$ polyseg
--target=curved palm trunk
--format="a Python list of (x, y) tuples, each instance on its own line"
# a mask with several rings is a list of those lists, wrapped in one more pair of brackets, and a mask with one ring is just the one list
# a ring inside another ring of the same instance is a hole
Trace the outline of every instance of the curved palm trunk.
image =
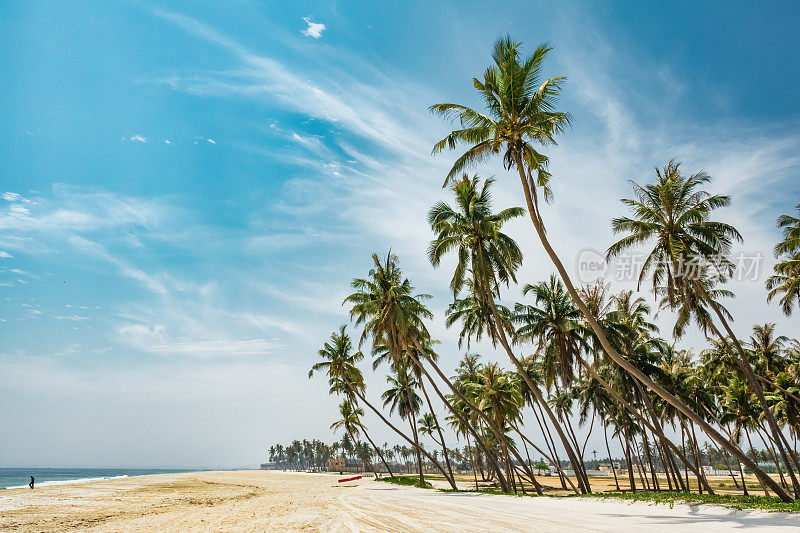
[(605, 424), (603, 424), (605, 443), (609, 460), (614, 478), (616, 487), (618, 491), (621, 491), (617, 475), (612, 456), (611, 456), (609, 444), (608, 443), (607, 428)]
[(579, 308), (604, 349), (611, 359), (638, 380), (694, 422), (711, 438), (717, 442), (754, 472), (760, 481), (774, 491), (785, 502), (794, 502), (793, 498), (776, 482), (762, 470), (740, 449), (728, 441), (717, 431), (690, 408), (656, 383), (619, 354), (613, 347), (606, 336), (600, 325), (589, 310), (573, 285), (569, 276), (563, 264), (549, 243), (537, 208), (534, 204), (535, 186), (532, 190), (529, 186), (520, 153), (516, 152), (515, 157), (516, 165), (518, 169), (528, 210), (535, 229), (542, 244), (558, 272), (573, 300)]
[[(745, 425), (744, 429), (746, 437), (747, 437), (748, 443), (750, 447), (750, 451), (754, 458), (757, 458), (757, 454), (753, 446), (750, 436), (749, 431)], [(769, 492), (766, 487), (762, 487), (765, 493), (765, 497), (769, 497)]]
[(629, 485), (630, 491), (634, 493), (637, 491), (636, 487), (635, 476), (633, 470), (633, 464), (631, 460), (630, 449), (630, 445), (626, 435), (623, 442), (623, 428), (619, 425), (619, 430), (617, 434), (618, 438), (623, 449), (628, 469)]
[(770, 454), (776, 466), (781, 482), (784, 487), (788, 488), (786, 481), (783, 474), (782, 469), (773, 444), (768, 431), (764, 430), (763, 426), (759, 423), (759, 428), (763, 430), (767, 435), (766, 439), (758, 429), (756, 431), (758, 435), (765, 447), (765, 448)]
[(554, 457), (556, 462), (551, 461), (552, 464), (557, 465), (561, 486), (563, 490), (566, 490), (566, 486), (565, 477), (575, 489), (571, 481), (564, 474), (560, 467), (561, 465), (554, 440), (544, 418), (544, 411), (541, 415), (541, 420), (536, 409), (537, 402), (530, 402), (531, 408), (533, 412), (545, 440), (545, 444), (552, 457)]
[(559, 436), (575, 472), (582, 493), (590, 493), (591, 489), (580, 474), (580, 465), (571, 444), (539, 389), (532, 381), (511, 349), (506, 337), (500, 316), (494, 301), (494, 296), (488, 288), (486, 290), (488, 302), (492, 311), (497, 335), (508, 356), (550, 420)]
[[(702, 284), (695, 280), (694, 284), (698, 289), (703, 299), (711, 306), (736, 349), (736, 354), (732, 354), (737, 360), (751, 388), (755, 393), (771, 431), (781, 457), (786, 464), (788, 474), (791, 479), (794, 492), (796, 496), (800, 496), (800, 485), (782, 441), (782, 433), (766, 400), (762, 388), (742, 347), (716, 302), (709, 296)], [(728, 341), (712, 322), (711, 327), (721, 340), (726, 349), (730, 353)]]
[(561, 411), (557, 410), (557, 414), (563, 425), (566, 431), (565, 432), (568, 438), (570, 438), (576, 452), (579, 463), (580, 470), (575, 473), (582, 477), (586, 486), (589, 486), (588, 478), (585, 469), (583, 456), (580, 451), (580, 447), (574, 431), (568, 418)]
[[(699, 475), (699, 473), (695, 467), (690, 464), (685, 454), (685, 449), (683, 452), (665, 436), (660, 426), (651, 424), (648, 420), (611, 386), (588, 364), (583, 357), (579, 356), (576, 358), (584, 367), (592, 378), (597, 380), (609, 393), (618, 402), (644, 425), (661, 438), (663, 443), (667, 445), (679, 458), (684, 464), (686, 468), (690, 468), (694, 474)], [(621, 425), (618, 420), (613, 413), (610, 413), (619, 428)], [(709, 494), (714, 493), (709, 485), (704, 485)], [(656, 415), (653, 410), (652, 415)]]
[(386, 418), (380, 410), (370, 403), (362, 393), (353, 387), (353, 386), (349, 381), (345, 380), (348, 386), (360, 400), (372, 410), (383, 422), (404, 439), (413, 447), (427, 457), (442, 473), (447, 478), (447, 473), (437, 460), (431, 456), (428, 452), (417, 445), (412, 439), (407, 436)]
[(467, 443), (467, 449), (470, 453), (469, 452), (470, 457), (470, 461), (472, 464), (475, 487), (476, 492), (478, 490), (477, 469), (477, 465), (475, 456), (475, 452), (470, 445), (469, 439), (469, 435), (467, 432), (465, 435)]
[(419, 446), (417, 430), (415, 421), (412, 413), (409, 413), (408, 418), (410, 424), (415, 445), (418, 467), (420, 487), (423, 488), (425, 487), (425, 483), (424, 479), (422, 458), (420, 452), (421, 447)]
[[(483, 450), (488, 464), (490, 475), (493, 471), (498, 477), (498, 482), (504, 492), (508, 492), (508, 485), (505, 476), (503, 475), (496, 457), (486, 443), (484, 438), (478, 434), (478, 430), (471, 425), (469, 421), (453, 408), (452, 404), (448, 400), (442, 393), (427, 371), (413, 355), (410, 355), (416, 364), (428, 379), (440, 399), (451, 412), (456, 416), (459, 421), (468, 431), (472, 433), (476, 442)], [(465, 403), (475, 412), (477, 413), (476, 407), (464, 399)], [(435, 364), (428, 358), (441, 377), (443, 375)], [(454, 489), (456, 489), (454, 479), (452, 483)], [(448, 382), (452, 390), (454, 387)]]
[(576, 494), (580, 494), (580, 492), (569, 478), (564, 474), (559, 461), (555, 461), (551, 456), (546, 453), (523, 434), (517, 426), (513, 426), (524, 442), (529, 443), (534, 449), (540, 453), (553, 464), (559, 473), (562, 481), (563, 488), (566, 489), (566, 485), (563, 484), (565, 478), (569, 483), (571, 488)]
[(365, 437), (376, 451), (381, 461), (386, 468), (388, 473), (389, 473), (390, 477), (394, 477), (394, 476), (379, 447), (377, 447), (368, 434), (366, 430), (362, 428), (362, 430), (364, 433)]
[[(442, 372), (436, 363), (422, 348), (417, 340), (413, 339), (414, 344), (419, 353), (423, 354), (442, 381), (447, 385), (455, 395), (483, 420), (492, 431), (500, 444), (506, 441), (505, 436), (494, 423), (488, 415), (479, 409), (462, 394)], [(458, 413), (441, 393), (433, 380), (414, 354), (409, 349), (408, 354), (430, 381), (440, 398), (451, 411), (453, 414), (462, 419), (461, 415)], [(510, 451), (519, 462), (524, 465), (524, 461), (517, 450), (513, 446), (509, 446)], [(479, 438), (474, 431), (473, 436), (478, 442)], [(508, 486), (506, 482), (506, 487), (504, 491), (508, 493)], [(498, 477), (502, 476), (498, 468)], [(533, 474), (528, 475), (533, 478)], [(486, 447), (487, 452), (490, 450)]]
[(420, 375), (419, 383), (429, 409), (434, 419), (440, 440), (439, 444), (441, 445), (443, 452), (447, 469), (453, 481), (454, 477), (450, 461), (448, 452), (441, 428), (426, 389), (424, 385), (424, 381)]

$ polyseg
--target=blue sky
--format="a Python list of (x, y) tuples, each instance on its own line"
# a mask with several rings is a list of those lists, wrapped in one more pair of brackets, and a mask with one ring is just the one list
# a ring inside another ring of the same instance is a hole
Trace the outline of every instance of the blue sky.
[[(324, 338), (347, 317), (340, 305), (351, 279), (368, 271), (370, 253), (393, 250), (420, 290), (434, 294), (432, 332), (441, 339), (445, 367), (455, 365), (457, 333), (443, 328), (449, 264), (434, 272), (425, 260), (427, 208), (448, 194), (439, 187), (454, 154), (430, 157), (430, 146), (447, 132), (447, 124), (427, 113), (427, 106), (444, 100), (477, 105), (470, 79), (485, 69), (492, 40), (506, 31), (530, 46), (549, 40), (554, 46), (545, 74), (568, 76), (561, 107), (574, 114), (574, 127), (550, 150), (557, 202), (544, 212), (560, 254), (570, 265), (584, 248), (605, 249), (612, 241), (608, 220), (620, 213), (619, 198), (629, 194), (628, 179), (644, 180), (674, 155), (691, 171), (706, 169), (715, 179), (710, 188), (733, 195), (735, 205), (720, 215), (744, 233), (743, 252), (764, 254), (766, 271), (777, 234), (773, 221), (800, 200), (800, 8), (797, 2), (574, 2), (518, 2), (501, 11), (485, 3), (277, 2), (8, 2), (0, 4), (0, 346), (0, 424), (8, 429), (0, 446), (0, 466), (227, 465), (257, 463), (268, 443), (297, 436), (326, 438), (335, 409), (322, 380), (309, 381), (305, 374)], [(784, 334), (798, 335), (797, 327), (764, 302), (763, 271), (758, 280), (732, 284), (739, 297), (730, 306), (744, 335), (755, 321), (776, 321)], [(543, 280), (551, 271), (528, 224), (509, 226), (526, 254), (523, 281)], [(521, 205), (517, 189), (498, 163), (477, 170), (497, 178), (497, 206)], [(376, 396), (384, 383), (375, 375), (369, 388)], [(519, 288), (510, 288), (507, 301), (521, 298)], [(371, 420), (380, 439), (394, 440)], [(501, 359), (484, 346), (486, 357)]]

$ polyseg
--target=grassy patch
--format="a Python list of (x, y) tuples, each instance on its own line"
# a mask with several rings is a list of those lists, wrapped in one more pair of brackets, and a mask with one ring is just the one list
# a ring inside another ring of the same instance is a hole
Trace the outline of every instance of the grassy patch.
[(594, 493), (570, 497), (586, 497), (615, 498), (633, 501), (648, 501), (672, 505), (677, 502), (682, 503), (696, 503), (717, 504), (736, 509), (750, 509), (774, 512), (783, 512), (800, 513), (800, 502), (786, 503), (775, 497), (752, 496), (714, 495), (679, 492), (653, 492), (615, 493)]
[(393, 477), (382, 477), (377, 479), (377, 481), (381, 481), (398, 485), (407, 486), (412, 486), (420, 488), (425, 488), (429, 489), (432, 488), (432, 484), (426, 481), (424, 487), (421, 486), (418, 476), (395, 476)]
[[(634, 501), (645, 501), (669, 505), (671, 507), (676, 503), (700, 503), (720, 505), (739, 510), (758, 510), (768, 512), (779, 512), (800, 513), (800, 500), (793, 503), (785, 503), (776, 497), (752, 496), (742, 496), (718, 494), (713, 495), (681, 492), (644, 492), (640, 491), (635, 493), (625, 492), (592, 493), (583, 495), (551, 496), (558, 498), (613, 498)], [(539, 496), (533, 491), (526, 493), (505, 493), (496, 488), (486, 487), (478, 490), (442, 489), (436, 489), (440, 492), (459, 492), (524, 497), (534, 497)], [(385, 477), (378, 480), (400, 485), (420, 487), (418, 476), (400, 476), (392, 478)], [(425, 488), (434, 488), (427, 481)]]

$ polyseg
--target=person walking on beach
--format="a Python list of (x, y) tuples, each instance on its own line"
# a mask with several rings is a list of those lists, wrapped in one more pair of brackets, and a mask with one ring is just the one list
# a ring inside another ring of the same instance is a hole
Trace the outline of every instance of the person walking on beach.
[(29, 487), (31, 490), (35, 488), (34, 487), (35, 481), (34, 476), (30, 476), (30, 480)]

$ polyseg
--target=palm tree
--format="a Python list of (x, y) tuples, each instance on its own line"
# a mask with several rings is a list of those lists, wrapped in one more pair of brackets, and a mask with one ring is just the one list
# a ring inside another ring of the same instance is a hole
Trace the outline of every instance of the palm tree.
[[(364, 416), (364, 411), (360, 408), (356, 406), (349, 400), (344, 400), (339, 406), (339, 411), (341, 418), (333, 423), (329, 428), (335, 431), (343, 427), (352, 441), (357, 443), (356, 436), (364, 427), (361, 422), (360, 418)], [(367, 454), (359, 448), (358, 450), (364, 463), (365, 469), (368, 468), (372, 470), (377, 479), (378, 475)]]
[[(527, 378), (519, 361), (511, 349), (506, 333), (509, 329), (508, 319), (502, 316), (494, 299), (499, 298), (500, 284), (516, 281), (515, 273), (522, 261), (522, 253), (514, 240), (502, 231), (502, 225), (523, 213), (522, 208), (508, 208), (497, 213), (492, 213), (491, 186), (494, 180), (488, 179), (481, 183), (478, 177), (464, 175), (461, 179), (452, 183), (451, 188), (456, 200), (457, 210), (442, 200), (436, 203), (429, 211), (428, 220), (436, 237), (429, 245), (428, 254), (431, 263), (436, 269), (441, 263), (442, 257), (451, 251), (457, 253), (458, 259), (450, 285), (455, 299), (465, 286), (470, 289), (472, 298), (480, 303), (481, 320), (473, 319), (481, 328), (475, 330), (475, 334), (485, 331), (495, 344), (498, 340), (547, 413), (558, 432), (577, 473), (578, 462), (563, 432), (536, 385)], [(488, 422), (498, 440), (503, 440), (502, 434), (493, 423)], [(519, 456), (520, 464), (526, 464)], [(493, 320), (487, 320), (490, 313)], [(582, 487), (588, 493), (588, 487)]]
[[(474, 397), (477, 408), (488, 414), (503, 434), (508, 430), (509, 422), (518, 418), (523, 404), (523, 398), (513, 378), (501, 370), (497, 363), (483, 365), (478, 375), (478, 381), (465, 383), (470, 396)], [(509, 455), (509, 445), (507, 437), (499, 442), (503, 454), (507, 472), (507, 477), (513, 481), (514, 477), (513, 464)]]
[[(355, 365), (363, 359), (363, 354), (359, 351), (353, 353), (351, 340), (346, 331), (346, 325), (342, 325), (338, 332), (332, 332), (330, 339), (317, 353), (323, 360), (314, 364), (309, 372), (308, 377), (311, 378), (315, 372), (325, 371), (329, 380), (329, 394), (344, 394), (350, 403), (356, 404), (360, 391), (362, 396), (365, 387), (362, 373)], [(366, 428), (362, 426), (366, 439), (373, 445), (389, 474), (393, 476), (391, 469), (381, 453), (367, 433)]]
[[(800, 218), (789, 215), (783, 215), (778, 218), (777, 225), (782, 228), (783, 238), (775, 247), (774, 252), (776, 258), (780, 260), (774, 267), (775, 274), (767, 279), (766, 285), (769, 290), (767, 301), (771, 300), (783, 292), (780, 302), (783, 311), (788, 317), (791, 313), (795, 304), (800, 306)], [(800, 215), (800, 202), (795, 208)]]
[(422, 461), (418, 436), (418, 430), (415, 418), (420, 409), (422, 401), (415, 391), (419, 383), (407, 367), (392, 367), (392, 374), (386, 378), (391, 387), (382, 394), (384, 406), (390, 405), (390, 415), (396, 411), (400, 417), (408, 421), (412, 432), (416, 449), (420, 486), (425, 487)]
[[(528, 212), (539, 240), (556, 268), (570, 295), (583, 314), (589, 326), (608, 355), (615, 363), (676, 408), (695, 421), (708, 435), (743, 461), (750, 461), (746, 455), (673, 395), (638, 370), (615, 350), (573, 285), (565, 267), (550, 244), (539, 208), (539, 188), (545, 201), (551, 200), (550, 175), (546, 170), (547, 158), (535, 150), (533, 145), (555, 144), (555, 136), (563, 131), (570, 121), (569, 113), (554, 111), (564, 77), (554, 77), (539, 83), (542, 64), (551, 48), (545, 44), (539, 46), (529, 58), (520, 59), (520, 44), (509, 37), (502, 37), (496, 41), (492, 56), (494, 64), (487, 68), (483, 81), (473, 80), (474, 85), (485, 103), (487, 113), (481, 113), (463, 105), (453, 104), (437, 104), (431, 107), (431, 111), (446, 118), (459, 120), (461, 126), (435, 145), (432, 152), (437, 153), (447, 148), (455, 149), (458, 144), (465, 143), (472, 146), (456, 160), (448, 175), (448, 181), (469, 166), (480, 163), (503, 150), (503, 160), (506, 168), (516, 167), (521, 182)], [(761, 471), (760, 477), (766, 484), (777, 485)], [(777, 491), (783, 500), (790, 501), (791, 497), (783, 491)]]
[[(701, 189), (712, 178), (702, 171), (686, 177), (680, 173), (680, 164), (673, 159), (662, 169), (656, 169), (656, 182), (643, 186), (631, 182), (637, 198), (621, 200), (633, 213), (632, 217), (623, 216), (612, 219), (613, 232), (626, 234), (608, 249), (607, 256), (611, 258), (631, 249), (650, 243), (654, 243), (643, 264), (639, 279), (640, 284), (649, 274), (652, 278), (653, 290), (658, 293), (658, 287), (665, 286), (667, 300), (672, 307), (679, 307), (678, 298), (682, 296), (682, 304), (698, 308), (698, 302), (708, 305), (722, 325), (738, 353), (740, 365), (763, 410), (784, 462), (789, 463), (780, 430), (772, 414), (767, 408), (762, 388), (741, 345), (729, 325), (728, 318), (717, 303), (708, 293), (703, 280), (709, 266), (716, 270), (718, 279), (722, 280), (733, 271), (734, 265), (727, 259), (733, 240), (742, 241), (741, 235), (735, 228), (725, 223), (711, 219), (712, 211), (730, 204), (730, 197), (723, 195), (713, 195)], [(792, 498), (754, 464), (748, 466), (782, 498)], [(732, 453), (735, 447), (708, 425), (700, 427)], [(788, 468), (796, 494), (800, 496), (800, 485), (792, 469)], [(707, 326), (721, 339), (726, 339), (709, 317)], [(740, 449), (737, 453), (746, 459), (746, 455)], [(720, 436), (721, 442), (709, 430)]]
[(533, 295), (536, 305), (515, 304), (515, 310), (512, 320), (519, 326), (515, 334), (515, 341), (526, 341), (538, 345), (537, 353), (542, 356), (542, 366), (545, 383), (548, 389), (558, 376), (566, 387), (573, 382), (575, 359), (581, 350), (588, 347), (582, 337), (581, 317), (580, 312), (569, 297), (560, 281), (552, 274), (548, 282), (539, 283), (535, 285), (527, 284), (523, 287), (523, 295)]
[[(386, 346), (380, 345), (373, 345), (373, 352), (374, 359), (372, 368), (375, 369), (383, 362), (388, 362), (389, 366), (399, 364), (404, 367), (409, 366), (414, 374), (419, 384), (427, 405), (430, 412), (426, 414), (433, 419), (434, 423), (433, 427), (437, 432), (439, 436), (439, 441), (433, 440), (441, 445), (447, 468), (451, 478), (453, 477), (448, 451), (441, 428), (438, 423), (437, 417), (431, 401), (424, 384), (421, 365), (416, 365), (413, 361), (419, 359), (418, 357), (413, 359), (409, 357), (406, 351), (400, 360), (394, 360), (391, 352)], [(425, 341), (426, 357), (433, 361), (438, 361), (438, 356), (431, 347), (435, 342), (429, 339)]]
[(769, 323), (761, 325), (754, 325), (749, 345), (755, 357), (757, 366), (761, 374), (768, 376), (773, 375), (783, 370), (783, 360), (784, 344), (789, 341), (788, 337), (781, 335), (775, 336), (775, 323)]
[[(462, 326), (459, 336), (459, 349), (465, 342), (468, 350), (472, 339), (480, 342), (485, 332), (494, 331), (494, 319), (491, 308), (488, 303), (484, 294), (476, 291), (471, 278), (466, 278), (467, 295), (462, 298), (456, 297), (445, 312), (445, 324), (448, 328), (461, 321)], [(506, 336), (512, 336), (514, 332), (511, 323), (511, 312), (507, 307), (500, 304), (496, 304), (498, 312), (506, 329)], [(496, 338), (491, 338), (492, 342), (496, 345)]]
[[(374, 344), (385, 346), (391, 355), (395, 366), (403, 364), (403, 358), (407, 356), (428, 380), (441, 400), (454, 415), (460, 416), (440, 390), (419, 360), (417, 355), (422, 355), (443, 382), (463, 401), (468, 402), (453, 385), (423, 346), (430, 342), (430, 336), (422, 320), (433, 316), (420, 300), (431, 298), (426, 294), (414, 295), (414, 287), (408, 279), (403, 277), (397, 257), (389, 252), (385, 262), (381, 262), (376, 253), (372, 255), (375, 269), (370, 270), (369, 278), (360, 278), (353, 280), (352, 285), (357, 291), (345, 299), (345, 303), (353, 304), (350, 314), (357, 324), (363, 323), (365, 327), (361, 342), (371, 335)], [(482, 447), (486, 447), (482, 437), (474, 429), (470, 429), (477, 443)], [(508, 486), (498, 468), (498, 475), (502, 489), (508, 491)], [(444, 475), (455, 489), (455, 483), (449, 475)], [(484, 418), (491, 427), (491, 420)]]

